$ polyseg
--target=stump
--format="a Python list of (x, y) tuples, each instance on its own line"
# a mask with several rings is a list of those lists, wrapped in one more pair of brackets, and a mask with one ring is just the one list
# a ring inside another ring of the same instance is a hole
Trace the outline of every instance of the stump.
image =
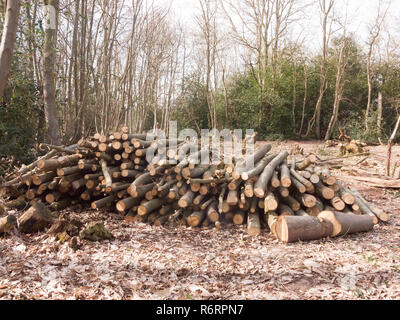
[(12, 215), (8, 215), (0, 219), (0, 235), (10, 232), (12, 230), (17, 227), (17, 221), (16, 217)]
[(29, 209), (18, 219), (18, 223), (19, 229), (22, 233), (29, 234), (39, 232), (52, 225), (54, 221), (54, 219), (49, 210), (42, 202), (36, 203)]

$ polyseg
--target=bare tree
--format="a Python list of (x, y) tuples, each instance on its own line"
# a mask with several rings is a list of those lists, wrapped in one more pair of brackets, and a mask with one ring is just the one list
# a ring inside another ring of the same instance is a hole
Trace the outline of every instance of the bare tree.
[[(303, 11), (307, 4), (293, 0), (252, 0), (226, 1), (220, 0), (221, 6), (232, 29), (232, 39), (245, 48), (249, 54), (245, 57), (245, 61), (258, 85), (259, 97), (258, 125), (260, 125), (267, 112), (271, 118), (270, 107), (268, 100), (269, 93), (273, 93), (275, 88), (275, 81), (279, 73), (279, 52), (280, 46), (290, 26), (294, 20), (297, 14)], [(272, 85), (269, 86), (267, 74), (271, 69), (272, 73)]]
[[(208, 0), (200, 0), (199, 2), (201, 10), (201, 15), (196, 18), (198, 26), (200, 27), (204, 47), (205, 65), (205, 94), (207, 99), (207, 103), (209, 111), (210, 125), (213, 129), (217, 127), (216, 100), (215, 92), (217, 84), (215, 79), (217, 66), (216, 59), (217, 61), (217, 44), (218, 40), (217, 37), (216, 22), (217, 6), (216, 2)], [(214, 90), (211, 89), (212, 85), (214, 85)]]
[(367, 57), (367, 71), (368, 93), (368, 97), (365, 116), (365, 128), (367, 132), (369, 129), (369, 119), (372, 97), (372, 80), (374, 73), (372, 69), (372, 61), (374, 50), (380, 35), (382, 28), (384, 22), (388, 12), (390, 5), (387, 6), (384, 10), (382, 9), (383, 1), (379, 0), (378, 6), (378, 10), (377, 15), (375, 19), (374, 24), (371, 25), (369, 29), (369, 37), (367, 43), (368, 48)]
[(327, 59), (328, 47), (330, 39), (331, 34), (330, 27), (328, 31), (329, 14), (333, 11), (335, 0), (319, 0), (320, 9), (322, 17), (322, 56), (320, 70), (320, 86), (318, 99), (315, 107), (315, 111), (313, 116), (311, 120), (309, 121), (306, 136), (309, 136), (314, 125), (315, 125), (315, 131), (317, 139), (321, 139), (321, 111), (322, 103), (325, 92), (327, 88)]
[(45, 110), (46, 119), (48, 127), (48, 137), (51, 144), (60, 145), (59, 132), (59, 128), (57, 116), (56, 101), (56, 81), (55, 70), (56, 56), (57, 36), (58, 22), (59, 0), (48, 0), (43, 2), (46, 6), (46, 17), (45, 30), (43, 72), (43, 90)]
[(325, 137), (325, 140), (329, 140), (331, 137), (333, 131), (338, 119), (340, 104), (342, 100), (345, 82), (345, 73), (348, 62), (348, 56), (346, 53), (347, 46), (346, 31), (346, 21), (343, 27), (343, 34), (340, 40), (338, 51), (336, 54), (337, 55), (337, 59), (335, 92), (334, 103), (331, 117)]
[(5, 18), (4, 27), (0, 45), (0, 100), (4, 93), (6, 87), (9, 76), (11, 64), (15, 43), (18, 24), (20, 8), (20, 0), (8, 0), (7, 2)]

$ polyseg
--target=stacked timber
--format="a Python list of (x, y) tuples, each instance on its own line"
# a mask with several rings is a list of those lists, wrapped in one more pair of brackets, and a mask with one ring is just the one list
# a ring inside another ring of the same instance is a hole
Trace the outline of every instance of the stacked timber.
[[(219, 155), (215, 148), (192, 153), (193, 143), (185, 141), (172, 141), (159, 139), (143, 134), (130, 134), (127, 127), (108, 135), (96, 134), (92, 137), (80, 140), (77, 145), (66, 147), (41, 145), (50, 151), (33, 163), (18, 170), (0, 188), (0, 195), (8, 198), (8, 207), (24, 209), (39, 203), (44, 203), (53, 211), (68, 208), (80, 209), (86, 203), (93, 209), (109, 208), (124, 215), (126, 221), (149, 223), (157, 226), (174, 224), (201, 227), (214, 226), (219, 229), (226, 223), (246, 226), (249, 234), (255, 236), (266, 226), (284, 242), (311, 240), (369, 230), (380, 221), (387, 221), (388, 217), (384, 212), (370, 204), (362, 195), (341, 185), (328, 169), (315, 166), (316, 158), (312, 155), (298, 161), (286, 151), (271, 153), (271, 145), (263, 145), (250, 156), (236, 155), (229, 164), (219, 160)], [(148, 162), (148, 154), (155, 156)], [(210, 159), (206, 164), (199, 159)]]

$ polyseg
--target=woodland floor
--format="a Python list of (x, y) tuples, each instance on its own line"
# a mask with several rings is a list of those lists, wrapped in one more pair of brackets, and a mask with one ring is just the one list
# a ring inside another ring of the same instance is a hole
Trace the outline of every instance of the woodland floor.
[[(371, 188), (362, 183), (351, 180), (351, 169), (358, 172), (383, 173), (385, 147), (369, 147), (374, 155), (366, 161), (366, 165), (353, 166), (360, 158), (347, 159), (343, 170), (335, 173), (343, 177), (346, 182), (362, 192), (367, 198), (391, 214), (390, 223), (377, 225), (373, 232), (320, 241), (284, 245), (266, 231), (254, 238), (248, 236), (244, 227), (226, 226), (224, 230), (151, 227), (144, 224), (131, 225), (124, 222), (121, 216), (104, 212), (87, 211), (69, 213), (84, 222), (102, 220), (115, 237), (115, 240), (98, 243), (85, 242), (82, 248), (75, 252), (67, 246), (56, 243), (53, 238), (42, 234), (27, 237), (16, 233), (0, 239), (0, 299), (269, 299), (400, 299), (400, 199), (398, 193), (383, 189)], [(287, 149), (297, 143), (308, 152), (312, 151), (325, 156), (336, 156), (337, 149), (324, 149), (323, 144), (312, 142), (301, 143), (286, 141), (281, 146)], [(400, 147), (396, 146), (393, 151), (395, 157), (400, 156)]]

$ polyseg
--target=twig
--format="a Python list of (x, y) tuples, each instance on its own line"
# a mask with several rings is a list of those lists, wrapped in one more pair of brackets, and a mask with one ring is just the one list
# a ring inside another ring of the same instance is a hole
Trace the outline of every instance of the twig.
[(371, 154), (368, 152), (364, 153), (362, 153), (351, 155), (343, 156), (332, 158), (330, 158), (318, 161), (318, 163), (322, 163), (329, 162), (335, 160), (339, 160), (349, 158), (361, 156), (368, 156)]
[(356, 163), (355, 165), (358, 165), (362, 163), (370, 157), (368, 156), (364, 158)]

